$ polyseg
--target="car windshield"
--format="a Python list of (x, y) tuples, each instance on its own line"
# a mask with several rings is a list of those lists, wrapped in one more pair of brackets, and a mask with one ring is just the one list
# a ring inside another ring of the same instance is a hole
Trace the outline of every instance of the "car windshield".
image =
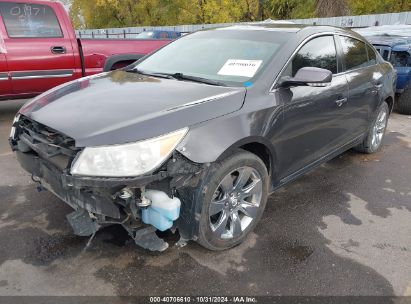
[(198, 32), (184, 37), (166, 46), (133, 67), (135, 71), (151, 74), (163, 74), (179, 76), (175, 78), (187, 80), (184, 76), (208, 80), (229, 86), (249, 86), (267, 66), (273, 56), (278, 52), (280, 47), (294, 34), (290, 32), (262, 30), (213, 30)]

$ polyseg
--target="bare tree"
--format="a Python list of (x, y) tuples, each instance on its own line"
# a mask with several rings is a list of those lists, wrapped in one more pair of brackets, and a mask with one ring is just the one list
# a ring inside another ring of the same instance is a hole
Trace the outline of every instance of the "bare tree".
[(331, 17), (347, 15), (351, 12), (350, 11), (347, 3), (346, 0), (316, 0), (316, 13), (318, 17)]
[(262, 21), (264, 16), (263, 17), (263, 12), (264, 0), (258, 0), (258, 7), (257, 20), (258, 20)]

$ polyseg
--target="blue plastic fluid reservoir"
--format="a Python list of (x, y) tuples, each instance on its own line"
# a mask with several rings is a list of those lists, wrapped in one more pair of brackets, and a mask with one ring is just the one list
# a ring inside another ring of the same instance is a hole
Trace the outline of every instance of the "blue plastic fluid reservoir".
[(181, 202), (177, 197), (171, 198), (165, 193), (161, 191), (153, 190), (147, 190), (145, 193), (146, 198), (147, 198), (151, 201), (151, 205), (148, 208), (142, 209), (142, 219), (144, 223), (149, 224), (161, 231), (164, 231), (171, 228), (173, 226), (173, 222), (179, 218)]

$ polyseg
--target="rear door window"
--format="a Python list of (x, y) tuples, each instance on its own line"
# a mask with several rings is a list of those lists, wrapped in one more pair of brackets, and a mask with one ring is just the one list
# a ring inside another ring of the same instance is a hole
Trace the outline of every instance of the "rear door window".
[(346, 70), (351, 70), (360, 68), (368, 66), (368, 59), (366, 47), (365, 43), (359, 40), (350, 37), (340, 36), (340, 38), (343, 50), (345, 61)]
[(315, 67), (330, 70), (333, 74), (337, 74), (337, 56), (336, 49), (333, 36), (323, 36), (321, 37), (315, 38), (306, 43), (298, 52), (293, 59), (290, 65), (286, 68), (285, 76), (290, 76), (294, 77), (298, 70), (304, 67)]
[(0, 13), (6, 27), (7, 33), (10, 38), (56, 38), (63, 37), (63, 34), (57, 18), (52, 8), (46, 5), (4, 2), (0, 2)]

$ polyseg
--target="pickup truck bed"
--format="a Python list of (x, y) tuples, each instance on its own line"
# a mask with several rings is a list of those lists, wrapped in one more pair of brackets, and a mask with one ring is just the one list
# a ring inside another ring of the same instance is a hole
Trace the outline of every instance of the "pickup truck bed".
[(139, 39), (131, 40), (125, 39), (101, 40), (87, 39), (81, 40), (77, 38), (71, 22), (63, 5), (58, 1), (35, 0), (0, 0), (0, 99), (23, 98), (32, 97), (63, 83), (82, 77), (122, 67), (127, 65), (169, 43), (171, 40), (161, 39)]
[(129, 39), (82, 39), (78, 41), (82, 47), (84, 59), (85, 73), (87, 75), (98, 73), (115, 69), (132, 63), (133, 62), (170, 42), (170, 40), (140, 39), (131, 40)]

